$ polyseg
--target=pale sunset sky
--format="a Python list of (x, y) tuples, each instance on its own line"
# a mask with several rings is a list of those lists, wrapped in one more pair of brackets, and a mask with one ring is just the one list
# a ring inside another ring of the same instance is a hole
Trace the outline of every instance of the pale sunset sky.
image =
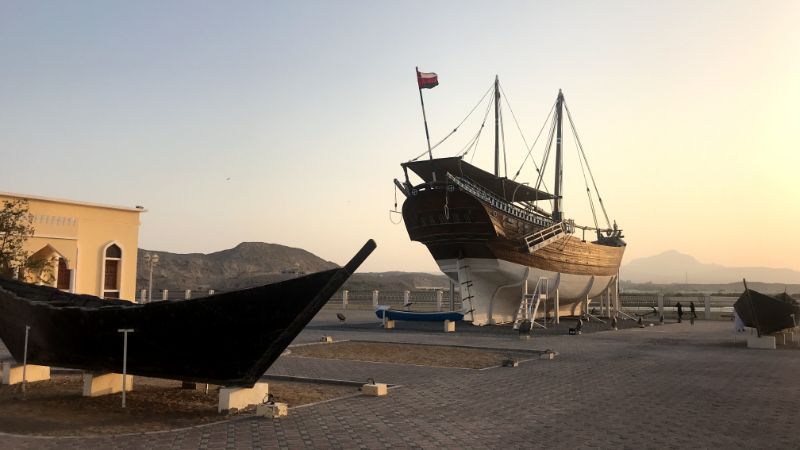
[[(377, 240), (378, 249), (361, 268), (366, 271), (438, 271), (424, 246), (410, 241), (403, 225), (389, 222), (394, 200), (393, 178), (403, 176), (399, 165), (427, 148), (413, 67), (438, 73), (440, 86), (424, 92), (432, 140), (437, 141), (457, 125), (498, 75), (528, 142), (538, 133), (559, 89), (563, 90), (609, 214), (624, 230), (628, 244), (625, 261), (675, 249), (709, 263), (800, 269), (800, 114), (800, 2), (796, 1), (496, 1), (282, 1), (73, 1), (0, 1), (0, 191), (147, 208), (140, 232), (140, 247), (181, 253), (218, 251), (248, 240), (298, 246), (342, 265), (368, 237)], [(584, 225), (592, 221), (572, 141), (566, 140), (564, 213)], [(509, 112), (505, 110), (509, 172), (515, 172), (526, 152)], [(472, 119), (433, 154), (453, 157), (478, 129)], [(492, 133), (485, 131), (473, 162), (490, 170)], [(522, 180), (534, 181), (528, 164)], [(539, 162), (542, 146), (533, 153)]]

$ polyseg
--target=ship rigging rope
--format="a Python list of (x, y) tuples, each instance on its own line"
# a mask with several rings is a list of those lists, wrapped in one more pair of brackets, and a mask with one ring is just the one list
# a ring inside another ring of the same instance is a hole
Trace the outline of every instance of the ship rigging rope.
[[(507, 166), (506, 142), (504, 131), (504, 124), (503, 113), (502, 109), (499, 109), (500, 126), (500, 130), (502, 141), (503, 152), (504, 172), (505, 177), (507, 178), (508, 173)], [(498, 175), (499, 177), (499, 172)]]
[[(532, 152), (541, 135), (556, 107), (556, 102), (554, 102), (537, 135), (534, 141), (531, 145), (528, 145), (527, 141), (508, 99), (508, 97), (500, 84), (500, 89), (504, 99), (511, 113), (513, 119), (527, 150), (527, 153), (519, 168), (512, 179), (512, 182), (516, 180), (527, 161), (529, 157), (533, 163), (536, 170), (537, 174), (541, 174), (542, 171), (535, 161), (532, 157)], [(545, 191), (548, 191), (546, 184), (544, 184)]]
[(474, 158), (479, 140), (481, 134), (484, 129), (486, 121), (488, 117), (493, 102), (487, 102), (487, 106), (481, 126), (472, 141), (468, 142), (468, 144), (465, 151), (458, 156), (463, 157), (472, 150), (472, 155), (470, 160), (470, 164)]
[[(596, 229), (599, 229), (598, 221), (597, 220), (596, 211), (590, 189), (588, 185), (588, 181), (586, 177), (586, 171), (584, 167), (584, 163), (581, 158), (579, 153), (578, 158), (580, 165), (585, 185), (587, 195), (593, 218), (593, 221)], [(575, 137), (577, 141), (577, 136), (575, 136)]]
[[(394, 224), (395, 225), (400, 224), (403, 220), (401, 211), (397, 211), (397, 204), (398, 206), (397, 197), (397, 192), (398, 188), (395, 184), (394, 197), (394, 209), (389, 211), (389, 216), (390, 222)], [(392, 214), (399, 214), (401, 219), (397, 222), (393, 221)]]
[(543, 178), (549, 157), (550, 152), (552, 148), (553, 140), (555, 133), (557, 125), (557, 121), (554, 116), (551, 125), (550, 130), (548, 134), (548, 138), (543, 156), (541, 167), (541, 171), (537, 179), (536, 187), (537, 191), (543, 183)]
[(612, 227), (608, 215), (601, 196), (598, 189), (592, 172), (584, 151), (569, 109), (565, 100), (564, 105), (573, 134), (580, 152), (579, 159), (581, 155), (586, 163), (586, 167), (589, 173), (603, 213), (608, 227), (610, 230)]
[[(481, 98), (464, 118), (453, 130), (438, 142), (430, 148), (431, 151), (436, 148), (452, 135), (458, 131), (458, 130), (484, 100), (493, 87), (494, 83), (492, 84), (483, 95)], [(421, 154), (410, 161), (415, 161), (430, 152), (427, 150)]]

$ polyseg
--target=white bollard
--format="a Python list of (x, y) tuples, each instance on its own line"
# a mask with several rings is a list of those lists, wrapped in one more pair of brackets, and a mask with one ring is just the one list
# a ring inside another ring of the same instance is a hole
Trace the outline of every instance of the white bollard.
[(214, 289), (209, 289), (208, 292), (208, 296), (210, 296), (214, 295), (215, 291)]
[(185, 289), (185, 297), (183, 297), (187, 300), (191, 299), (191, 290), (187, 289), (186, 291)]
[(347, 309), (347, 306), (349, 302), (349, 291), (347, 290), (342, 290), (342, 309)]
[(711, 299), (710, 295), (706, 294), (704, 297), (704, 319), (706, 320), (710, 320), (711, 318)]
[(377, 307), (378, 306), (379, 298), (379, 290), (375, 289), (377, 290), (373, 290), (372, 295), (372, 301), (373, 307)]
[(167, 299), (168, 301), (168, 290), (166, 289), (165, 288), (162, 292), (162, 300), (166, 301)]
[(436, 301), (437, 311), (441, 311), (442, 310), (443, 296), (443, 291), (437, 289), (436, 294)]
[(147, 303), (148, 300), (147, 295), (147, 290), (145, 289), (141, 289), (140, 296), (140, 303), (145, 304), (143, 303)]

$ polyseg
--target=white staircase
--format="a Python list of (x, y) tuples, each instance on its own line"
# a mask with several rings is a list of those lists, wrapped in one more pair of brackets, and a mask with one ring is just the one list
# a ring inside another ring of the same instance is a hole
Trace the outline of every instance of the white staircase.
[(551, 226), (527, 235), (524, 239), (529, 252), (529, 253), (533, 253), (541, 248), (551, 244), (564, 238), (569, 234), (574, 233), (574, 224), (570, 221), (562, 221)]
[[(547, 294), (549, 286), (549, 280), (545, 277), (540, 277), (532, 294), (527, 292), (527, 282), (524, 283), (525, 286), (522, 297), (513, 325), (513, 329), (519, 329), (521, 323), (527, 320), (533, 324), (546, 329), (546, 319), (547, 313), (546, 309), (547, 299)], [(540, 324), (535, 321), (536, 314), (541, 304), (543, 308), (543, 314), (542, 323)]]

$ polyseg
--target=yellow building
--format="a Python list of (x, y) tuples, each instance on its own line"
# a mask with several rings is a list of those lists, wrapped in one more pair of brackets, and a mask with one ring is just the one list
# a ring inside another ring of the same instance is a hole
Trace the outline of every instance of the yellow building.
[(24, 199), (29, 202), (29, 211), (33, 217), (34, 235), (25, 242), (25, 250), (31, 253), (31, 258), (49, 260), (52, 265), (51, 275), (45, 282), (66, 291), (109, 298), (135, 299), (136, 285), (136, 271), (140, 214), (146, 211), (141, 207), (122, 207), (4, 192), (0, 192), (0, 202)]

